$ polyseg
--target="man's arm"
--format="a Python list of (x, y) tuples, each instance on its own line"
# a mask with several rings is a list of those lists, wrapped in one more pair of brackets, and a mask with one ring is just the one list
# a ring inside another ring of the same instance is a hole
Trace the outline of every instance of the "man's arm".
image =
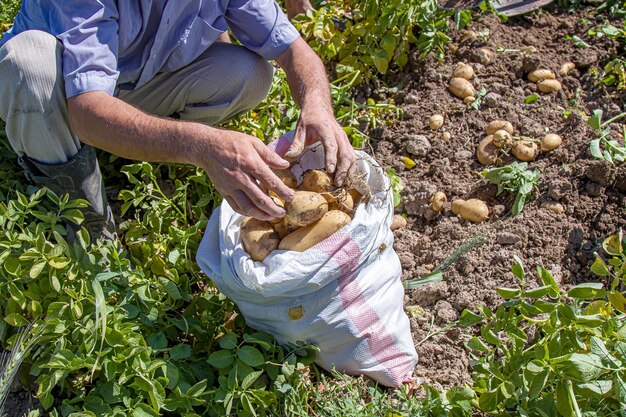
[(356, 156), (347, 136), (335, 119), (330, 96), (330, 88), (323, 63), (302, 38), (299, 38), (275, 60), (286, 71), (287, 79), (294, 99), (301, 109), (301, 114), (297, 126), (293, 144), (285, 156), (288, 160), (298, 156), (305, 147), (320, 140), (324, 147), (326, 159), (326, 169), (331, 173), (336, 171), (335, 178), (338, 185), (342, 184)]
[(215, 187), (237, 212), (264, 220), (283, 216), (285, 212), (259, 189), (257, 180), (276, 192), (283, 200), (290, 201), (294, 193), (280, 181), (270, 168), (283, 169), (288, 168), (288, 163), (266, 147), (259, 139), (242, 133), (219, 129), (197, 123), (156, 117), (146, 114), (126, 103), (104, 92), (94, 91), (71, 97), (68, 101), (69, 118), (73, 129), (83, 142), (125, 158), (155, 162), (188, 163), (205, 169)]

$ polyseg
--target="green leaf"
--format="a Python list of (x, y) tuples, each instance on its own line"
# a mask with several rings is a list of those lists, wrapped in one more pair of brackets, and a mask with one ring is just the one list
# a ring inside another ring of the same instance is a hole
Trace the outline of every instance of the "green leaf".
[(259, 371), (255, 371), (245, 376), (241, 384), (241, 388), (245, 390), (249, 388), (263, 373), (263, 372), (264, 371), (260, 370)]
[(529, 398), (532, 399), (536, 398), (542, 393), (544, 388), (546, 385), (550, 372), (549, 368), (542, 368), (538, 373), (534, 374), (530, 381), (529, 392)]
[(539, 99), (539, 95), (537, 94), (533, 94), (524, 98), (524, 103), (526, 104), (530, 104), (534, 103)]
[(504, 298), (507, 299), (511, 299), (516, 297), (520, 294), (521, 290), (518, 288), (512, 288), (500, 287), (496, 289), (499, 295)]
[(515, 262), (512, 266), (512, 272), (521, 282), (523, 285), (525, 278), (525, 272), (523, 266), (522, 260), (516, 255), (513, 255)]
[(548, 285), (544, 285), (539, 287), (527, 290), (523, 292), (522, 292), (521, 296), (523, 297), (532, 298), (541, 298), (545, 296), (552, 291), (553, 291), (552, 287)]
[(566, 381), (559, 380), (557, 384), (556, 391), (556, 403), (558, 412), (562, 416), (574, 416), (574, 410), (573, 401), (576, 401), (571, 396), (568, 390), (566, 385)]
[(477, 324), (481, 323), (483, 321), (483, 317), (472, 312), (466, 309), (461, 314), (459, 321), (459, 325), (462, 327), (472, 327)]
[(626, 298), (621, 292), (617, 291), (609, 291), (607, 295), (608, 299), (612, 306), (620, 312), (626, 315)]
[(602, 245), (605, 251), (609, 254), (615, 256), (619, 256), (623, 254), (623, 250), (621, 242), (621, 232), (620, 235), (615, 235), (611, 236), (603, 241)]
[(228, 332), (219, 340), (219, 344), (221, 348), (231, 350), (236, 348), (237, 344), (237, 336), (236, 334), (232, 332)]
[(610, 274), (610, 272), (607, 266), (604, 262), (597, 254), (594, 262), (591, 267), (591, 271), (596, 275), (602, 277), (611, 275)]
[[(597, 355), (592, 353), (573, 353), (566, 359), (557, 364), (564, 378), (570, 379), (581, 382), (589, 382), (597, 378), (605, 372), (601, 358)], [(555, 361), (559, 359), (556, 357)]]
[(46, 260), (42, 259), (33, 264), (31, 268), (30, 269), (29, 274), (30, 278), (36, 278), (40, 275), (44, 268), (47, 264)]
[(191, 346), (186, 344), (179, 344), (170, 349), (169, 354), (171, 359), (174, 360), (182, 360), (191, 357), (192, 351)]
[(210, 355), (208, 359), (208, 363), (213, 367), (217, 369), (222, 369), (232, 365), (234, 359), (232, 351), (227, 350), (221, 350), (214, 352)]
[(600, 147), (600, 139), (595, 139), (590, 142), (590, 152), (593, 157), (597, 159), (604, 159), (603, 153)]
[(131, 417), (159, 417), (159, 413), (154, 411), (150, 406), (144, 403), (139, 403), (132, 412)]
[(251, 346), (243, 346), (237, 351), (237, 355), (239, 359), (240, 359), (246, 364), (250, 366), (255, 367), (263, 365), (266, 361), (261, 352), (257, 349)]
[(12, 313), (5, 316), (3, 320), (13, 327), (17, 327), (29, 325), (29, 321), (19, 313)]
[(379, 72), (383, 74), (387, 72), (389, 61), (390, 58), (385, 50), (381, 49), (377, 49), (371, 52), (371, 56), (374, 65)]
[(186, 395), (190, 397), (199, 397), (205, 390), (207, 386), (208, 382), (206, 379), (205, 379), (192, 386), (186, 393)]
[(599, 109), (597, 109), (593, 111), (592, 116), (589, 117), (587, 121), (588, 125), (592, 127), (593, 129), (600, 130), (602, 126), (602, 121), (603, 111)]
[(603, 283), (593, 282), (586, 283), (580, 284), (572, 288), (567, 292), (570, 297), (581, 299), (593, 299), (600, 298), (604, 297), (606, 292), (603, 287)]

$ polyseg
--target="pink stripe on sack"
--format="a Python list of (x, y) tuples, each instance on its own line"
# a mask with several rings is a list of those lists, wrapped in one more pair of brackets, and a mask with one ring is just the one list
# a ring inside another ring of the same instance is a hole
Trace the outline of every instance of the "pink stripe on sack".
[(357, 282), (355, 271), (361, 256), (361, 250), (348, 235), (337, 233), (315, 247), (334, 259), (340, 267), (341, 274), (338, 280), (340, 294), (344, 309), (359, 331), (362, 337), (366, 338), (370, 351), (378, 363), (385, 368), (395, 387), (399, 387), (402, 383), (414, 381), (411, 376), (414, 366), (405, 353), (401, 351), (387, 331), (384, 324), (376, 312), (370, 307)]

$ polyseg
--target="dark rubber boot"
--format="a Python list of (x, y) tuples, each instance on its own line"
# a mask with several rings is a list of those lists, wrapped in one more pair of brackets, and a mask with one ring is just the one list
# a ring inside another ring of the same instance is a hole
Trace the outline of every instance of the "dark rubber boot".
[(36, 185), (47, 187), (60, 197), (65, 194), (69, 194), (70, 200), (77, 199), (83, 199), (89, 202), (90, 206), (82, 210), (86, 220), (79, 226), (72, 224), (68, 224), (68, 240), (72, 241), (76, 232), (82, 226), (89, 232), (92, 244), (97, 238), (115, 239), (115, 224), (112, 212), (107, 200), (104, 185), (96, 156), (95, 149), (84, 144), (77, 154), (65, 163), (52, 165), (40, 163), (30, 159), (25, 155), (18, 158), (18, 162), (25, 172), (26, 177)]

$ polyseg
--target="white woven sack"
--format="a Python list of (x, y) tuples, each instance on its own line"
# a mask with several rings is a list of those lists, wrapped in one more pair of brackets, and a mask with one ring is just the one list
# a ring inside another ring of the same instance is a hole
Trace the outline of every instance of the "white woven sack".
[[(366, 181), (373, 190), (379, 190), (368, 204), (360, 204), (351, 222), (332, 236), (303, 252), (275, 250), (261, 262), (253, 261), (244, 249), (239, 236), (240, 225), (244, 217), (234, 212), (225, 200), (212, 214), (197, 255), (199, 265), (221, 292), (234, 301), (250, 326), (273, 335), (281, 345), (303, 341), (320, 347), (316, 363), (327, 370), (335, 369), (354, 375), (364, 374), (384, 385), (395, 387), (413, 380), (412, 375), (417, 359), (408, 319), (403, 309), (404, 290), (400, 280), (401, 266), (393, 247), (393, 235), (389, 228), (394, 209), (388, 179), (379, 166), (365, 153), (359, 152), (358, 172), (365, 175)], [(300, 165), (293, 168), (295, 176), (300, 179), (303, 170), (323, 168), (324, 155), (322, 148), (304, 152)], [(280, 152), (288, 147), (293, 137), (292, 131), (268, 145)]]

